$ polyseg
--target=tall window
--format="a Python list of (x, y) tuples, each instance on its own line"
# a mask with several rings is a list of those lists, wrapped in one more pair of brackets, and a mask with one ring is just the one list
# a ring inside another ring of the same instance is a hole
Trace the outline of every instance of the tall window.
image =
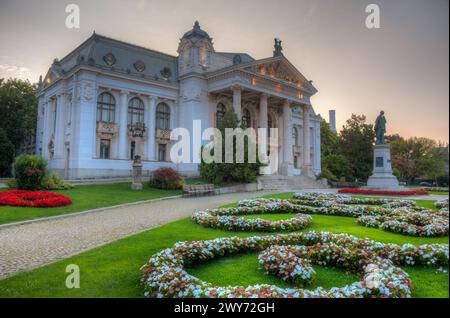
[(109, 93), (105, 92), (106, 93), (103, 93), (98, 96), (97, 107), (97, 121), (110, 122), (114, 122), (115, 118), (115, 105), (116, 105), (114, 97)]
[(224, 117), (226, 112), (226, 107), (223, 103), (219, 103), (217, 106), (216, 113), (216, 124), (220, 122), (219, 121), (223, 120)]
[(166, 144), (158, 144), (158, 161), (166, 161)]
[(111, 141), (108, 139), (101, 139), (100, 142), (100, 158), (103, 159), (109, 159), (110, 157), (110, 145)]
[(299, 135), (298, 131), (296, 127), (293, 127), (292, 132), (292, 138), (294, 142), (294, 146), (298, 146), (299, 144)]
[(242, 119), (242, 123), (245, 128), (250, 128), (251, 126), (251, 117), (250, 113), (248, 109), (244, 109)]
[(140, 98), (134, 97), (136, 98), (132, 98), (129, 102), (128, 109), (128, 124), (133, 125), (139, 123), (144, 123), (144, 105)]
[(164, 103), (161, 103), (157, 106), (156, 111), (156, 128), (159, 129), (170, 129), (170, 109), (168, 105)]

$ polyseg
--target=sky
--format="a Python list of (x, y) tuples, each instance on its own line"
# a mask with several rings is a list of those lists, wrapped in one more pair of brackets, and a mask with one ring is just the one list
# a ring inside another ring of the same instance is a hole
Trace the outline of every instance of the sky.
[[(36, 82), (41, 74), (45, 74), (55, 57), (62, 58), (91, 35), (94, 30), (100, 34), (174, 55), (180, 38), (197, 20), (213, 39), (216, 51), (245, 52), (257, 59), (272, 56), (273, 38), (278, 37), (283, 41), (284, 55), (309, 79), (313, 80), (318, 92), (312, 99), (314, 109), (327, 119), (329, 109), (336, 109), (338, 131), (352, 114), (365, 114), (369, 122), (373, 122), (381, 109), (386, 112), (388, 134), (397, 133), (405, 137), (418, 136), (449, 142), (449, 0), (203, 0), (34, 0), (0, 0), (0, 78), (19, 77)], [(66, 29), (66, 5), (74, 3), (80, 7), (80, 29)], [(373, 3), (380, 7), (380, 28), (366, 28), (366, 6)]]

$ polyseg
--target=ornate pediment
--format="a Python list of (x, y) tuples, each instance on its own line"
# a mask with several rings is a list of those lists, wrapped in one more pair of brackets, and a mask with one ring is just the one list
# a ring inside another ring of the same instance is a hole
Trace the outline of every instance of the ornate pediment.
[(312, 91), (316, 91), (311, 82), (306, 79), (284, 56), (280, 56), (272, 58), (266, 59), (253, 62), (251, 65), (246, 65), (244, 69), (251, 72), (259, 75), (265, 77), (282, 81), (295, 86), (303, 88), (307, 88)]
[(301, 81), (296, 74), (291, 71), (280, 61), (273, 61), (275, 62), (261, 64), (252, 66), (249, 69), (253, 72), (257, 73), (261, 75), (282, 80), (296, 85), (301, 84)]

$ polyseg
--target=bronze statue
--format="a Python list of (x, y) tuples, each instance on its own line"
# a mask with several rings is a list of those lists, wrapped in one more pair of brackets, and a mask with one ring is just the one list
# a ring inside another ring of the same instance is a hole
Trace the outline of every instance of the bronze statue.
[(283, 55), (282, 51), (283, 49), (281, 43), (283, 42), (277, 38), (274, 39), (275, 43), (274, 45), (275, 51), (274, 49), (273, 55), (274, 57)]
[(385, 138), (386, 126), (387, 121), (386, 120), (384, 116), (384, 111), (381, 111), (379, 116), (378, 116), (376, 120), (374, 129), (376, 134), (376, 144), (386, 144)]

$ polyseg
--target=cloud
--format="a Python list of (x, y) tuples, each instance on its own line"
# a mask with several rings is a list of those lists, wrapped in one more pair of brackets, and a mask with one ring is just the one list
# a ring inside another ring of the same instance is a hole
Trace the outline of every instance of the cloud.
[(11, 78), (30, 79), (32, 76), (32, 72), (29, 68), (24, 66), (22, 62), (14, 60), (14, 59), (8, 56), (0, 56), (0, 78)]

